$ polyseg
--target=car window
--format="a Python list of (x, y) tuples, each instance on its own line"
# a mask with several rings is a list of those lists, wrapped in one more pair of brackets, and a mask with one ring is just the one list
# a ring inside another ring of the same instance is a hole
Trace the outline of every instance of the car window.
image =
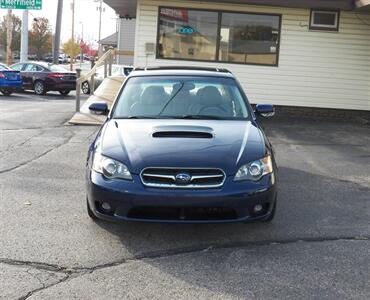
[(113, 117), (117, 118), (138, 117), (162, 117), (167, 118), (176, 117), (192, 117), (207, 118), (212, 117), (222, 119), (247, 119), (249, 116), (247, 103), (235, 80), (231, 78), (194, 76), (190, 77), (186, 76), (173, 77), (158, 76), (146, 77), (133, 77), (128, 80), (125, 85), (114, 110)]
[(24, 65), (25, 64), (16, 64), (18, 65), (14, 65), (13, 64), (12, 69), (16, 71), (21, 71)]
[(26, 72), (40, 72), (44, 70), (42, 67), (34, 64), (27, 64), (26, 68), (25, 69)]

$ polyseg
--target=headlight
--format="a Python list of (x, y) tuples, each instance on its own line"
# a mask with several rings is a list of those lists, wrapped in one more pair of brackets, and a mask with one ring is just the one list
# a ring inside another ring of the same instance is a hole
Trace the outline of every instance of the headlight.
[(254, 161), (248, 164), (244, 165), (240, 168), (235, 176), (234, 181), (241, 181), (246, 180), (257, 181), (261, 179), (264, 175), (272, 173), (273, 171), (272, 161), (270, 155), (267, 156), (259, 160)]
[(110, 179), (117, 178), (129, 180), (132, 180), (132, 177), (126, 165), (122, 164), (122, 163), (102, 155), (98, 152), (95, 152), (93, 160), (92, 169), (97, 172), (102, 174), (106, 177)]

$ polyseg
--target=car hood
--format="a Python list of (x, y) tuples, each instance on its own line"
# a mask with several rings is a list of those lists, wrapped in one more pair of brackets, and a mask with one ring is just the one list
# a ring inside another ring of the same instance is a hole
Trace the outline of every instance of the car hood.
[(97, 139), (96, 144), (102, 154), (122, 162), (126, 164), (132, 173), (139, 174), (145, 167), (182, 167), (187, 168), (196, 167), (221, 168), (228, 175), (235, 174), (241, 165), (263, 157), (266, 151), (265, 140), (259, 128), (250, 121), (188, 120), (169, 120), (165, 119), (155, 120), (142, 119), (138, 120), (113, 120), (108, 121), (103, 127)]

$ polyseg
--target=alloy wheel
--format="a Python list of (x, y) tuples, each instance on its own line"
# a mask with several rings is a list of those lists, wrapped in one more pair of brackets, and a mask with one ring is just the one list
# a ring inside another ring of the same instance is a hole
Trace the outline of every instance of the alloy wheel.
[(39, 81), (37, 81), (34, 86), (34, 90), (37, 95), (44, 95), (45, 93), (45, 87), (43, 82)]
[(89, 83), (86, 81), (82, 83), (82, 87), (81, 88), (83, 93), (85, 94), (89, 94), (90, 92)]

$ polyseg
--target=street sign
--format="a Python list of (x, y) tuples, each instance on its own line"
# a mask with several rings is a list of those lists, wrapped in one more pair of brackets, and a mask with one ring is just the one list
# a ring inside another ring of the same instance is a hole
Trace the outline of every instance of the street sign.
[(0, 8), (3, 9), (21, 9), (26, 10), (24, 9), (33, 10), (41, 10), (42, 8), (42, 0), (0, 0)]

